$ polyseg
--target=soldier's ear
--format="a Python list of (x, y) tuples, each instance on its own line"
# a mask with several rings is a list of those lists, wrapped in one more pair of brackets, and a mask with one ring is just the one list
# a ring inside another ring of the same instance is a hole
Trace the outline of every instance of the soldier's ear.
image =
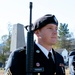
[(38, 37), (39, 37), (39, 32), (41, 31), (37, 30), (33, 33)]

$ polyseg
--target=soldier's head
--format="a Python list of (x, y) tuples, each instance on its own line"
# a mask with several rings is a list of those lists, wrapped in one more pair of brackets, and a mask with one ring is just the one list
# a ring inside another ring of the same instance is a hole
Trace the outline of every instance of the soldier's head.
[(56, 43), (57, 39), (57, 33), (58, 25), (58, 21), (56, 17), (54, 17), (56, 16), (51, 14), (47, 14), (37, 20), (33, 25), (32, 29), (38, 38), (39, 42), (43, 43), (43, 41), (47, 44), (52, 45)]

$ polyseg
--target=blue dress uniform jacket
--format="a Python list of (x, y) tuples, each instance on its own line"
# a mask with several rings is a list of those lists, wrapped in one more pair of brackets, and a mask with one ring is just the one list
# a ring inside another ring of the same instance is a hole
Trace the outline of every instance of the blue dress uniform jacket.
[[(55, 61), (55, 70), (54, 74), (52, 74), (52, 70), (51, 72), (52, 67), (49, 63), (48, 59), (47, 58), (36, 44), (34, 44), (34, 72), (37, 67), (38, 68), (43, 68), (44, 70), (44, 72), (40, 72), (40, 75), (66, 75), (65, 74), (64, 61), (62, 56), (56, 52), (57, 51), (52, 50), (54, 55)], [(23, 48), (24, 49), (20, 49), (15, 51), (11, 53), (8, 59), (8, 61), (5, 67), (5, 75), (26, 75), (26, 58), (25, 49)], [(32, 73), (34, 74), (32, 75), (38, 75), (37, 72)]]

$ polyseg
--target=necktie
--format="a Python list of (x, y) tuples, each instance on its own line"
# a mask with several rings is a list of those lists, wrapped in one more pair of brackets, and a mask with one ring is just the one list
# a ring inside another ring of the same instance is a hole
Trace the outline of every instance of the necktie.
[(50, 75), (54, 75), (54, 74), (56, 71), (56, 69), (54, 61), (53, 61), (51, 52), (49, 52), (48, 57), (49, 57), (49, 61), (50, 69), (52, 74)]
[(54, 61), (53, 61), (51, 52), (49, 52), (48, 57), (49, 57), (49, 61), (52, 63), (54, 63)]

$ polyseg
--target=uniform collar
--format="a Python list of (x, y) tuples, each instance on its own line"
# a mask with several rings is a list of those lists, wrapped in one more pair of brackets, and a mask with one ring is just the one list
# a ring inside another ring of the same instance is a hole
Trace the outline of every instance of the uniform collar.
[(45, 47), (44, 47), (38, 43), (35, 44), (41, 49), (41, 50), (45, 55), (48, 59), (48, 54), (50, 51), (53, 56), (52, 48), (49, 52)]

